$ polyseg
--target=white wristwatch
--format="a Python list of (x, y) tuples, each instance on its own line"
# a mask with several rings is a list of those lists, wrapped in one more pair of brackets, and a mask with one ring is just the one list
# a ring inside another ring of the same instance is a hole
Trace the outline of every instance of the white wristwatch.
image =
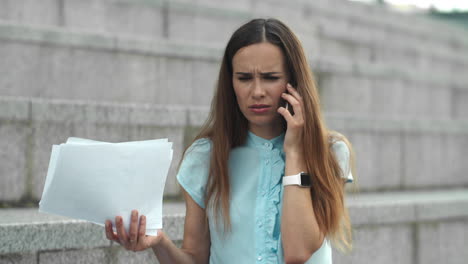
[(310, 187), (311, 185), (311, 181), (309, 173), (301, 172), (299, 173), (294, 175), (288, 176), (283, 176), (283, 178), (282, 182), (283, 186), (293, 185), (297, 185), (301, 187)]

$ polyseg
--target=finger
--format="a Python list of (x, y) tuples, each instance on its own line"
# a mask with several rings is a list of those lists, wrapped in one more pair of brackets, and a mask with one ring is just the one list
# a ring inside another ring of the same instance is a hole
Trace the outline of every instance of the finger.
[(137, 210), (133, 210), (131, 214), (131, 221), (129, 233), (129, 240), (130, 246), (134, 251), (135, 249), (137, 244), (138, 226), (138, 212)]
[(302, 97), (292, 85), (288, 83), (287, 85), (287, 89), (290, 94), (292, 95), (298, 100), (302, 102)]
[(128, 248), (128, 237), (125, 230), (122, 217), (121, 216), (117, 216), (115, 221), (116, 223), (117, 235), (119, 239), (121, 245), (122, 245), (127, 248)]
[(284, 117), (288, 124), (289, 123), (293, 121), (293, 117), (289, 111), (287, 109), (283, 107), (279, 107), (277, 111), (280, 114)]
[(140, 244), (144, 244), (144, 239), (146, 235), (146, 217), (145, 215), (141, 215), (140, 219), (138, 235), (138, 243)]
[(283, 93), (282, 95), (283, 99), (287, 100), (288, 101), (290, 105), (292, 105), (294, 113), (294, 116), (299, 115), (302, 119), (302, 103), (297, 99), (293, 96), (291, 94)]
[(114, 232), (113, 231), (112, 226), (112, 222), (110, 220), (106, 220), (105, 225), (105, 231), (107, 239), (108, 239), (112, 241), (118, 242), (118, 238)]
[(299, 93), (296, 88), (295, 88), (290, 84), (288, 82), (287, 88), (291, 95), (292, 94), (299, 102), (301, 107), (301, 111), (304, 112), (304, 105), (303, 98)]

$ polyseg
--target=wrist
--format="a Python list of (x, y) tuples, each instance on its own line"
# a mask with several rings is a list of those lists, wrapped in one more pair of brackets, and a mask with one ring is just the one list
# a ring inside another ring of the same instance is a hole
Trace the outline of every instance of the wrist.
[(286, 158), (292, 158), (294, 159), (303, 158), (303, 153), (301, 149), (289, 149), (291, 150), (286, 150), (284, 151)]
[(165, 243), (166, 244), (169, 240), (167, 236), (162, 230), (158, 230), (158, 232), (157, 236), (159, 236), (159, 239), (156, 239), (154, 240), (152, 245), (149, 246), (155, 251), (161, 248), (162, 246), (163, 248)]
[(296, 174), (302, 172), (308, 172), (306, 167), (305, 160), (303, 156), (303, 155), (296, 153), (289, 153), (291, 154), (286, 154), (285, 165), (285, 175), (291, 175)]

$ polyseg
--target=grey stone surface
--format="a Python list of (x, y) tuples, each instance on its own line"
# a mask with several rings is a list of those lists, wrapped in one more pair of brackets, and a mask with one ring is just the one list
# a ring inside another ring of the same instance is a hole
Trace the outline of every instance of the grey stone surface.
[[(338, 21), (344, 21), (348, 27), (347, 29), (354, 34), (342, 34), (342, 37), (351, 38), (355, 40), (377, 42), (383, 43), (389, 39), (385, 38), (371, 38), (368, 36), (362, 35), (355, 29), (360, 27), (363, 34), (373, 28), (389, 33), (398, 33), (397, 37), (407, 40), (395, 43), (391, 46), (401, 47), (399, 46), (415, 47), (415, 44), (424, 41), (433, 43), (433, 46), (426, 47), (421, 49), (430, 50), (435, 46), (436, 54), (448, 51), (449, 47), (464, 48), (468, 42), (465, 37), (454, 37), (454, 41), (455, 45), (451, 44), (441, 48), (445, 43), (451, 34), (459, 29), (451, 26), (423, 16), (409, 16), (377, 6), (364, 5), (354, 2), (345, 2), (339, 1), (343, 8), (338, 9), (331, 8), (336, 1), (329, 1), (326, 6), (319, 7), (315, 2), (307, 4), (313, 6), (317, 15), (309, 18), (321, 17), (318, 15), (333, 17), (339, 17)], [(430, 34), (431, 29), (437, 29), (445, 32), (436, 36)], [(367, 16), (360, 16), (363, 12)], [(410, 27), (406, 26), (409, 24), (413, 25)], [(327, 24), (333, 25), (331, 22)]]
[(355, 175), (357, 185), (361, 190), (378, 189), (396, 189), (400, 187), (401, 183), (402, 155), (401, 139), (399, 133), (369, 132), (364, 131), (360, 132), (347, 133), (349, 140), (353, 145), (356, 157), (356, 163), (357, 175)]
[(0, 254), (5, 254), (27, 252), (32, 252), (48, 250), (82, 248), (89, 248), (107, 246), (111, 244), (106, 238), (102, 227), (82, 221), (76, 220), (64, 220), (64, 221), (52, 223), (48, 222), (42, 223), (16, 224), (14, 223), (0, 225), (0, 232), (2, 236), (0, 243)]
[[(170, 3), (168, 11), (168, 18), (169, 22), (168, 29), (168, 35), (169, 39), (185, 41), (189, 40), (195, 43), (213, 43), (225, 45), (233, 31), (238, 27), (247, 21), (250, 16), (249, 13), (235, 15), (224, 15), (226, 11), (214, 13), (209, 12), (209, 9), (199, 10), (196, 6), (192, 7), (186, 6), (188, 7), (177, 6), (174, 8)], [(207, 15), (208, 12), (212, 14)]]
[(58, 4), (59, 0), (45, 0), (40, 2), (33, 0), (2, 0), (0, 3), (0, 19), (19, 23), (31, 24), (52, 25), (56, 25), (60, 23), (60, 15), (59, 17), (60, 5)]
[[(6, 45), (2, 45), (6, 58), (11, 61), (8, 65), (20, 64), (13, 74), (10, 67), (4, 69), (7, 77), (2, 86), (6, 95), (34, 95), (48, 97), (121, 101), (137, 101), (163, 103), (183, 103), (206, 104), (207, 100), (201, 100), (197, 97), (200, 93), (193, 91), (193, 84), (205, 86), (197, 81), (201, 73), (195, 71), (181, 78), (179, 72), (174, 70), (182, 68), (184, 72), (192, 72), (192, 68), (197, 69), (205, 69), (195, 64), (191, 57), (195, 56), (198, 61), (211, 60), (219, 57), (219, 51), (209, 53), (201, 47), (187, 46), (170, 50), (167, 44), (157, 46), (155, 42), (141, 42), (90, 34), (26, 28), (11, 26), (4, 27), (6, 37), (17, 39), (22, 38), (54, 44), (82, 47), (83, 49), (67, 47), (60, 48), (54, 45), (42, 45), (38, 47), (33, 43), (28, 44), (7, 42)], [(409, 75), (400, 70), (401, 78), (417, 79), (417, 82), (405, 82), (401, 84), (413, 88), (405, 90), (405, 96), (398, 96), (398, 92), (388, 97), (380, 84), (384, 87), (389, 78), (372, 82), (366, 79), (356, 79), (336, 76), (323, 86), (326, 109), (334, 111), (351, 111), (358, 113), (371, 111), (385, 114), (397, 107), (397, 115), (447, 117), (451, 116), (450, 104), (439, 104), (435, 107), (427, 103), (436, 99), (450, 101), (452, 96), (452, 90), (435, 87), (428, 90), (427, 77), (420, 77), (416, 74)], [(437, 82), (444, 86), (460, 82), (459, 87), (467, 83), (462, 78), (449, 78), (449, 76), (435, 75)], [(14, 54), (21, 50), (21, 54), (28, 54), (27, 58), (41, 63), (42, 67), (29, 63)], [(368, 76), (378, 66), (368, 65), (361, 70)], [(387, 76), (394, 74), (393, 68), (387, 66), (379, 70)], [(169, 59), (174, 53), (187, 57), (187, 59)], [(168, 58), (155, 60), (154, 55), (162, 53)], [(24, 78), (25, 75), (36, 75), (40, 77), (33, 79)], [(107, 52), (101, 48), (111, 50), (118, 49), (118, 52)], [(89, 72), (90, 66), (100, 70)], [(379, 100), (385, 100), (385, 104), (378, 104)], [(206, 75), (211, 76), (216, 67)], [(64, 63), (74, 67), (63, 67)], [(135, 54), (143, 51), (146, 55)], [(350, 85), (355, 88), (346, 90)], [(45, 38), (49, 35), (55, 36), (52, 38)], [(192, 96), (186, 96), (189, 90)], [(353, 91), (349, 96), (346, 91)], [(147, 87), (158, 87), (152, 90)], [(422, 96), (427, 99), (418, 100)], [(30, 71), (40, 71), (31, 74)], [(340, 93), (343, 96), (333, 96)], [(30, 86), (36, 89), (31, 91)], [(354, 70), (355, 65), (350, 64)], [(132, 87), (131, 93), (128, 87)], [(14, 83), (15, 87), (10, 86)]]
[(28, 121), (30, 114), (29, 115), (30, 108), (30, 104), (29, 100), (25, 98), (5, 97), (0, 97), (0, 120), (17, 121)]
[(175, 105), (138, 104), (134, 103), (121, 104), (112, 102), (82, 101), (63, 100), (31, 99), (32, 111), (32, 120), (38, 122), (43, 121), (47, 122), (68, 123), (80, 123), (85, 122), (90, 124), (131, 125), (145, 125), (156, 126), (179, 127), (185, 125), (185, 108)]
[(466, 155), (466, 146), (467, 142), (466, 137), (450, 137), (442, 133), (430, 134), (408, 133), (402, 138), (403, 142), (404, 163), (403, 166), (403, 185), (408, 188), (417, 187), (463, 185), (467, 185), (467, 179), (462, 172), (466, 164), (462, 162), (455, 164), (450, 159), (462, 155)]
[[(37, 83), (41, 83), (46, 76), (44, 67), (40, 67), (39, 52), (40, 54), (40, 47), (23, 43), (6, 41), (0, 37), (0, 56), (2, 59), (2, 63), (0, 63), (0, 73), (4, 76), (0, 80), (0, 92), (2, 96), (39, 96), (41, 87), (37, 87)], [(11, 37), (15, 35), (3, 28), (0, 31), (6, 35)], [(26, 76), (35, 76), (35, 78), (26, 78)], [(29, 87), (29, 90), (26, 91), (24, 87)]]
[[(231, 15), (232, 16), (240, 16), (244, 15), (251, 10), (252, 2), (251, 0), (227, 1), (223, 1), (221, 6), (220, 1), (216, 0), (198, 0), (196, 5), (200, 6), (200, 9), (204, 8), (209, 9), (203, 13), (206, 14), (211, 12), (217, 14), (221, 13), (222, 15), (227, 16)], [(177, 0), (179, 1), (174, 1), (177, 5), (181, 5), (183, 3), (189, 3), (193, 5), (193, 1), (189, 0)], [(224, 11), (224, 13), (221, 12)]]
[(0, 121), (0, 185), (0, 201), (12, 201), (19, 200), (22, 196), (26, 194), (28, 181), (28, 161), (29, 156), (27, 152), (29, 151), (28, 145), (29, 145), (31, 130), (27, 125), (20, 123), (11, 123), (4, 121)]
[(384, 202), (376, 200), (377, 201), (370, 201), (359, 203), (353, 202), (353, 197), (348, 198), (348, 202), (350, 218), (353, 226), (361, 226), (377, 224), (381, 225), (386, 224), (394, 224), (416, 221), (416, 214), (414, 206), (411, 201), (404, 201)]
[[(148, 4), (142, 4), (143, 1), (132, 1), (111, 1), (89, 0), (80, 1), (66, 0), (64, 3), (64, 16), (65, 20), (64, 25), (67, 27), (90, 31), (98, 31), (107, 33), (146, 36), (154, 38), (159, 38), (163, 36), (164, 28), (164, 20), (162, 5)], [(158, 1), (146, 1), (155, 3)]]
[[(22, 23), (21, 17), (25, 17), (38, 24), (54, 24), (96, 30), (107, 30), (114, 33), (118, 31), (150, 35), (159, 33), (162, 22), (154, 19), (160, 17), (159, 10), (167, 6), (181, 13), (190, 12), (214, 19), (219, 16), (224, 17), (237, 18), (257, 16), (265, 9), (277, 12), (284, 9), (280, 1), (273, 0), (263, 1), (225, 1), (220, 2), (211, 0), (199, 1), (195, 4), (191, 1), (103, 1), (89, 0), (76, 2), (72, 0), (64, 1), (62, 7), (59, 1), (49, 1), (43, 6), (36, 5), (34, 1), (21, 1), (4, 1), (2, 7), (3, 11), (0, 16), (7, 20)], [(392, 46), (412, 46), (425, 40), (425, 45), (419, 48), (433, 51), (442, 50), (446, 53), (449, 48), (462, 48), (468, 46), (466, 38), (461, 35), (452, 36), (457, 30), (438, 22), (426, 18), (402, 15), (377, 6), (363, 5), (359, 3), (329, 1), (299, 2), (295, 1), (291, 6), (304, 12), (303, 18), (312, 25), (322, 21), (325, 17), (334, 17), (333, 21), (339, 22), (348, 27), (330, 26), (331, 29), (346, 29), (353, 34), (346, 34), (356, 40), (367, 41), (387, 41), (385, 37), (376, 37), (377, 32), (400, 32), (400, 36), (407, 41), (396, 41)], [(31, 15), (26, 15), (27, 10), (32, 11), (38, 9), (42, 11)], [(441, 34), (433, 35), (431, 29), (439, 29)], [(344, 7), (340, 9), (332, 8), (337, 3)], [(319, 26), (334, 25), (327, 21)], [(128, 22), (128, 17), (139, 18)], [(255, 10), (255, 15), (248, 11)], [(38, 13), (47, 15), (41, 17)], [(360, 16), (363, 12), (367, 16)], [(409, 23), (413, 27), (406, 27)], [(451, 45), (444, 45), (447, 41)]]
[(465, 219), (468, 215), (468, 192), (464, 189), (450, 189), (448, 190), (420, 191), (392, 192), (352, 194), (348, 194), (347, 202), (350, 212), (352, 223), (356, 225), (391, 224), (409, 222), (442, 221), (445, 219)]
[(106, 252), (102, 249), (86, 249), (84, 250), (66, 250), (50, 252), (39, 252), (39, 264), (46, 263), (74, 263), (85, 264), (90, 263), (88, 264), (95, 263), (109, 263), (106, 256)]
[(28, 253), (24, 253), (22, 254), (14, 254), (0, 255), (0, 264), (37, 264), (37, 253), (33, 253), (29, 254)]
[(191, 104), (199, 106), (210, 106), (215, 90), (219, 73), (220, 63), (196, 61), (192, 65), (192, 93)]
[[(0, 53), (6, 63), (0, 64), (0, 71), (7, 77), (0, 80), (0, 91), (1, 95), (18, 96), (28, 96), (50, 98), (59, 98), (81, 100), (158, 103), (169, 104), (182, 104), (191, 103), (191, 96), (186, 96), (192, 85), (192, 71), (191, 64), (194, 58), (205, 60), (212, 60), (219, 57), (218, 51), (201, 47), (176, 45), (172, 43), (165, 43), (144, 41), (140, 42), (82, 33), (76, 33), (36, 29), (29, 33), (18, 26), (5, 26), (3, 35), (17, 40), (13, 43), (0, 39), (1, 46)], [(17, 42), (29, 36), (29, 43)], [(42, 45), (34, 43), (36, 41), (49, 43)], [(34, 78), (26, 78), (26, 76), (38, 76)], [(17, 65), (14, 69), (10, 65)], [(2, 31), (0, 27), (0, 36)]]
[(334, 250), (333, 255), (333, 263), (383, 263), (395, 263), (408, 264), (413, 263), (413, 258), (412, 253), (414, 250), (411, 226), (409, 225), (397, 225), (395, 226), (375, 226), (358, 228), (354, 230), (353, 247), (353, 251), (349, 254), (344, 254), (338, 251)]
[[(37, 209), (0, 209), (0, 239), (0, 255), (19, 253), (42, 251), (48, 251), (60, 249), (88, 249), (108, 246), (112, 243), (105, 238), (104, 227), (84, 221), (67, 218), (38, 212)], [(185, 208), (183, 204), (165, 202), (163, 209), (164, 220), (163, 218), (164, 231), (170, 238), (178, 241), (182, 239)]]
[[(177, 53), (184, 56), (193, 56), (193, 54), (202, 54), (206, 58), (219, 58), (219, 55), (213, 56), (213, 54), (219, 54), (219, 51), (208, 53), (204, 53), (202, 48), (189, 48), (189, 47), (173, 49), (170, 51), (165, 48), (165, 45), (152, 45), (153, 42), (142, 42), (126, 40), (121, 38), (112, 38), (101, 35), (94, 35), (72, 32), (65, 32), (49, 30), (46, 31), (37, 29), (32, 30), (28, 28), (9, 25), (3, 28), (4, 36), (10, 38), (24, 38), (34, 40), (46, 41), (46, 35), (53, 35), (53, 38), (47, 38), (47, 43), (61, 43), (64, 45), (75, 45), (87, 47), (100, 47), (110, 49), (118, 48), (122, 51), (128, 50), (145, 52), (154, 54), (162, 51), (172, 53)], [(417, 78), (419, 83), (422, 81), (426, 82), (440, 79), (439, 83), (444, 86), (451, 83), (460, 83), (461, 88), (467, 81), (462, 73), (457, 76), (447, 75), (435, 75), (433, 72), (429, 78), (427, 76), (427, 71), (412, 71), (409, 75), (406, 70), (398, 66), (392, 67), (380, 70), (388, 75), (393, 75), (395, 70), (399, 71), (398, 75), (402, 75), (411, 79)], [(59, 61), (67, 60), (71, 55), (60, 55), (61, 53), (57, 51), (51, 52), (46, 52), (48, 46), (43, 46), (41, 53), (50, 53), (43, 62), (47, 62), (47, 58), (55, 58)], [(376, 65), (370, 64), (365, 67), (365, 71), (371, 72), (375, 69), (382, 68), (382, 63)], [(39, 76), (61, 76), (59, 74), (52, 72), (48, 74), (39, 74)], [(97, 61), (104, 64), (106, 59), (102, 58)], [(327, 58), (327, 53), (323, 53), (323, 57)], [(444, 113), (445, 109), (436, 111)], [(32, 51), (37, 56), (38, 51)], [(46, 70), (52, 67), (42, 67)], [(358, 65), (350, 65), (354, 68)], [(109, 69), (112, 67), (106, 67), (103, 69)], [(145, 74), (145, 76), (151, 76), (151, 74)], [(333, 45), (324, 45), (327, 47)], [(448, 91), (442, 91), (444, 94)], [(94, 78), (86, 78), (92, 80)], [(439, 106), (435, 109), (441, 108)], [(90, 51), (85, 52), (90, 53)]]
[(362, 113), (367, 113), (371, 110), (372, 94), (373, 89), (371, 80), (362, 78), (358, 79), (348, 75), (339, 75), (337, 74), (321, 80), (321, 98), (323, 102), (325, 111), (346, 112), (352, 112), (357, 114)]
[(468, 116), (468, 104), (465, 102), (468, 102), (468, 90), (459, 88), (457, 89), (454, 88), (453, 91), (452, 95), (453, 95), (452, 101), (453, 113), (453, 118), (464, 119)]
[[(355, 251), (349, 256), (341, 258), (346, 259), (351, 258), (354, 262), (367, 259), (372, 255), (383, 254), (377, 258), (381, 260), (386, 258), (393, 259), (400, 249), (403, 256), (395, 257), (406, 264), (406, 257), (410, 256), (415, 246), (407, 241), (413, 241), (413, 234), (423, 234), (421, 230), (412, 229), (415, 224), (435, 223), (440, 224), (453, 232), (466, 227), (468, 216), (468, 193), (467, 189), (454, 190), (415, 192), (403, 192), (371, 193), (347, 196), (347, 205), (350, 212), (351, 222), (356, 231), (355, 238)], [(102, 227), (82, 221), (37, 212), (37, 209), (1, 209), (0, 214), (0, 233), (5, 234), (0, 237), (0, 255), (25, 252), (48, 251), (58, 249), (71, 249), (92, 248), (106, 246), (110, 244), (105, 238)], [(163, 209), (163, 230), (173, 241), (181, 241), (183, 237), (185, 206), (182, 202), (174, 203), (165, 201)], [(364, 248), (369, 248), (371, 255), (366, 257)], [(457, 235), (454, 239), (462, 239), (465, 235)], [(429, 234), (435, 229), (428, 225)], [(449, 239), (451, 232), (444, 239)], [(451, 225), (452, 221), (458, 224)], [(441, 237), (444, 232), (440, 231)]]
[(129, 125), (144, 125), (148, 126), (169, 127), (169, 128), (176, 127), (181, 127), (185, 126), (186, 122), (186, 108), (178, 105), (135, 105), (126, 107), (129, 114)]
[(73, 125), (70, 123), (37, 122), (36, 122), (32, 124), (33, 130), (33, 134), (31, 148), (31, 164), (32, 182), (33, 188), (32, 193), (34, 198), (39, 199), (42, 195), (45, 180), (47, 173), (47, 169), (49, 165), (51, 151), (54, 144), (59, 145), (57, 144), (65, 143), (67, 138), (73, 135), (77, 135), (73, 133), (74, 131)]
[(180, 204), (180, 208), (176, 208), (181, 211), (179, 211), (170, 215), (165, 216), (163, 220), (163, 230), (165, 234), (167, 234), (170, 239), (174, 241), (182, 241), (183, 239), (183, 230), (185, 222), (185, 204), (181, 203)]
[(206, 106), (202, 106), (198, 107), (194, 106), (192, 106), (187, 109), (188, 120), (188, 124), (186, 125), (193, 127), (201, 127), (207, 119), (209, 115), (210, 108)]
[(468, 222), (465, 217), (464, 221), (455, 221), (424, 223), (419, 224), (418, 231), (417, 240), (419, 260), (417, 264), (445, 263), (450, 264), (459, 264), (466, 263), (466, 259), (468, 258), (468, 252), (465, 247), (468, 243)]
[(111, 263), (128, 264), (136, 263), (149, 264), (159, 263), (155, 255), (151, 249), (148, 249), (144, 251), (136, 252), (128, 251), (121, 247), (119, 247), (112, 253), (114, 254)]
[(159, 99), (167, 103), (190, 104), (190, 99), (193, 91), (191, 71), (191, 67), (192, 61), (184, 59), (172, 59), (166, 60), (165, 67), (165, 72), (167, 81), (166, 86), (159, 87), (158, 91), (158, 95)]

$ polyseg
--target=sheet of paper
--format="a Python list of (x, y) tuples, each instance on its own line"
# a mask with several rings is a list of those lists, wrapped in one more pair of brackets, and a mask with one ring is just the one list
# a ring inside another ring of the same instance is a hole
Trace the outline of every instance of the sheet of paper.
[(78, 138), (68, 138), (67, 143), (53, 146), (43, 193), (39, 206), (39, 211), (49, 213), (87, 220), (103, 226), (106, 219), (113, 221), (117, 215), (122, 216), (128, 231), (131, 210), (136, 209), (147, 217), (147, 235), (156, 235), (156, 230), (162, 228), (162, 201), (165, 182), (173, 154), (172, 145), (167, 139), (114, 143), (110, 143)]

